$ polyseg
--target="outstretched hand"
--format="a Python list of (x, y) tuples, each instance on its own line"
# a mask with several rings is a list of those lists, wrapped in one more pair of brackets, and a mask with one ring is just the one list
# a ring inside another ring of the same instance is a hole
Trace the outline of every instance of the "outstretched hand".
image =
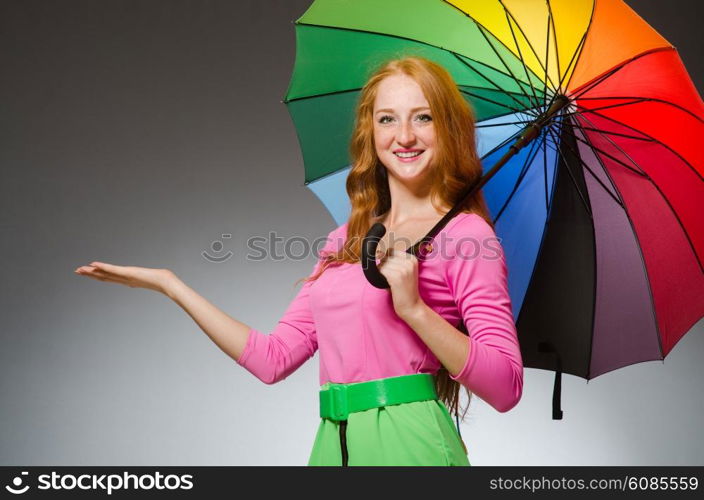
[(145, 288), (164, 293), (166, 288), (166, 284), (175, 276), (172, 271), (165, 269), (158, 269), (130, 266), (122, 266), (99, 262), (93, 262), (89, 265), (78, 267), (75, 271), (76, 274), (87, 276), (97, 280), (122, 284), (134, 288)]
[(399, 317), (403, 318), (417, 310), (423, 303), (418, 291), (418, 259), (414, 256), (402, 250), (390, 249), (388, 254), (381, 258), (378, 268), (380, 272), (386, 279), (389, 283), (392, 295), (393, 304), (395, 311)]

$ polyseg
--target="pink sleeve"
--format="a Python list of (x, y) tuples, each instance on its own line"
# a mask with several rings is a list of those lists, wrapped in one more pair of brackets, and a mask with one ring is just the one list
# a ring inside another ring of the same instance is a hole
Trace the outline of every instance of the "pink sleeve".
[(500, 412), (507, 412), (517, 404), (522, 396), (523, 376), (523, 366), (507, 283), (507, 271), (502, 247), (490, 225), (477, 215), (470, 215), (460, 221), (453, 229), (453, 239), (448, 246), (449, 259), (446, 269), (446, 278), (470, 338), (469, 354), (463, 368), (456, 376), (450, 376)]
[[(275, 328), (269, 335), (251, 327), (246, 345), (237, 363), (262, 381), (267, 384), (273, 384), (286, 378), (310, 358), (314, 355), (318, 347), (315, 325), (309, 303), (310, 286), (315, 282), (304, 282), (297, 295), (290, 304)], [(322, 263), (322, 254), (332, 247), (335, 230), (328, 235), (327, 242), (320, 251), (318, 259), (310, 276), (316, 273)]]

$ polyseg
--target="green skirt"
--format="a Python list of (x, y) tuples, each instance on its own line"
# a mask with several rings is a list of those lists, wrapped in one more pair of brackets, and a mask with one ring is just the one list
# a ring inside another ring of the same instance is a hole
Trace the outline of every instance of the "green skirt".
[[(447, 408), (443, 401), (435, 399), (374, 408), (349, 414), (345, 432), (349, 466), (470, 466), (464, 446)], [(319, 425), (309, 460), (308, 466), (342, 466), (342, 448), (340, 436), (340, 422), (323, 417)]]

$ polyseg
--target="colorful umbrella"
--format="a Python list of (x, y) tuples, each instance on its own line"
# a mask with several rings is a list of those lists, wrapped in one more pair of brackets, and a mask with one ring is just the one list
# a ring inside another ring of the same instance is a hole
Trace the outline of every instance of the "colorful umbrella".
[[(621, 0), (317, 0), (296, 23), (297, 52), (293, 75), (284, 101), (295, 123), (305, 163), (305, 184), (317, 195), (339, 225), (348, 219), (350, 208), (344, 183), (349, 169), (348, 148), (358, 93), (373, 68), (388, 59), (412, 53), (436, 61), (450, 72), (477, 115), (478, 146), (486, 174), (481, 185), (504, 249), (509, 272), (509, 286), (525, 366), (556, 371), (553, 418), (561, 418), (559, 388), (561, 372), (589, 379), (630, 364), (664, 358), (694, 323), (704, 316), (704, 157), (695, 140), (704, 133), (704, 106), (675, 49)], [(541, 129), (525, 127), (539, 120)]]

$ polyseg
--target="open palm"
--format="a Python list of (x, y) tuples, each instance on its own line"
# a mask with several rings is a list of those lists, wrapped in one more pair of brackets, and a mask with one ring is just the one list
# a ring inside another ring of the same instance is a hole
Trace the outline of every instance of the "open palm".
[(163, 293), (165, 284), (174, 275), (169, 269), (156, 269), (132, 266), (122, 266), (100, 262), (93, 262), (89, 265), (81, 266), (76, 269), (74, 273), (87, 276), (97, 280), (122, 284), (134, 288), (142, 288), (154, 290)]

